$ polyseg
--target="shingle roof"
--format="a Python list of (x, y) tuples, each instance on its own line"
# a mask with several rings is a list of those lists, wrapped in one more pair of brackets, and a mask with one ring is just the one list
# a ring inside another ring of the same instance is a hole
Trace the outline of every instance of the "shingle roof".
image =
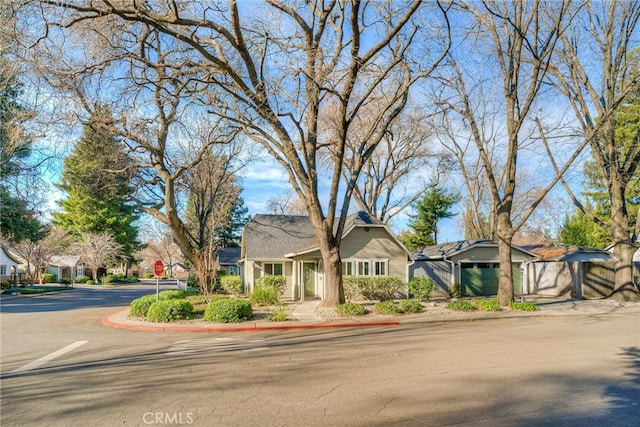
[(223, 248), (219, 250), (218, 255), (218, 261), (220, 265), (235, 265), (240, 258), (241, 254), (241, 247), (226, 247), (228, 248)]
[(433, 260), (442, 259), (445, 257), (449, 257), (475, 246), (497, 246), (497, 243), (490, 240), (463, 240), (465, 241), (448, 242), (427, 247), (415, 253), (416, 259), (419, 260)]
[(73, 255), (53, 255), (50, 260), (49, 265), (61, 267), (74, 267), (80, 263), (80, 257)]
[(541, 260), (550, 261), (561, 261), (570, 258), (572, 255), (580, 253), (585, 254), (595, 254), (608, 255), (607, 251), (598, 249), (575, 246), (545, 246), (541, 247), (530, 248), (531, 252), (535, 253)]
[(246, 225), (243, 232), (243, 245), (245, 249), (245, 258), (250, 259), (281, 259), (287, 253), (298, 248), (306, 247), (316, 242), (314, 231), (308, 216), (280, 215), (269, 215), (257, 214)]
[[(254, 216), (246, 226), (243, 232), (243, 245), (246, 252), (244, 256), (248, 259), (281, 259), (287, 254), (298, 251), (304, 251), (316, 248), (318, 244), (313, 228), (308, 216), (284, 215), (268, 215), (260, 214)], [(344, 232), (348, 233), (355, 226), (384, 226), (384, 224), (376, 218), (365, 212), (361, 211), (346, 217)]]

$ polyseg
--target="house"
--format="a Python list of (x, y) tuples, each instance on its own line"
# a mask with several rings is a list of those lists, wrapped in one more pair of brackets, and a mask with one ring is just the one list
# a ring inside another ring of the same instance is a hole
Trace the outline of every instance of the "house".
[[(488, 240), (463, 240), (465, 241), (449, 242), (428, 247), (414, 254), (415, 262), (410, 268), (410, 277), (430, 277), (437, 283), (442, 291), (448, 292), (453, 285), (460, 285), (460, 292), (465, 296), (489, 296), (496, 295), (498, 290), (500, 268), (498, 246), (496, 242)], [(534, 253), (512, 244), (511, 254), (512, 258), (512, 270), (514, 286), (514, 294), (519, 295), (522, 291), (522, 266), (536, 257)]]
[[(285, 277), (286, 287), (284, 299), (301, 299), (323, 298), (326, 294), (322, 260), (318, 242), (308, 216), (280, 215), (255, 215), (243, 229), (240, 259), (241, 273), (244, 289), (249, 292), (253, 289), (258, 278), (267, 275), (281, 275)], [(408, 279), (408, 264), (411, 259), (411, 254), (397, 239), (387, 226), (374, 217), (364, 212), (359, 212), (348, 217), (346, 221), (340, 251), (343, 264), (343, 275), (370, 275), (399, 276), (405, 283)]]
[(56, 255), (52, 256), (46, 269), (47, 273), (54, 274), (57, 281), (61, 281), (65, 279), (72, 281), (74, 281), (76, 277), (86, 275), (87, 273), (84, 263), (81, 261), (80, 256), (74, 255)]
[(24, 263), (20, 258), (11, 251), (9, 247), (0, 242), (0, 281), (7, 281), (11, 282), (16, 283), (19, 277), (19, 266)]
[(221, 248), (218, 252), (218, 256), (217, 261), (219, 270), (224, 273), (230, 275), (240, 275), (240, 268), (238, 264), (241, 256), (241, 247), (228, 247), (226, 248)]

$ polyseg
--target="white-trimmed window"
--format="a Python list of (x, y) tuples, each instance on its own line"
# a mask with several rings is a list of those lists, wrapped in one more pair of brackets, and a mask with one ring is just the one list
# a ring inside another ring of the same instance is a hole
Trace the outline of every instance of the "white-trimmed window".
[(0, 265), (0, 275), (3, 276), (7, 275), (7, 265)]
[(266, 275), (277, 275), (284, 276), (284, 271), (283, 264), (281, 263), (264, 263), (263, 266), (263, 274)]
[(343, 263), (343, 275), (372, 276), (388, 276), (388, 259), (372, 259), (368, 260), (356, 259), (354, 260), (345, 260)]

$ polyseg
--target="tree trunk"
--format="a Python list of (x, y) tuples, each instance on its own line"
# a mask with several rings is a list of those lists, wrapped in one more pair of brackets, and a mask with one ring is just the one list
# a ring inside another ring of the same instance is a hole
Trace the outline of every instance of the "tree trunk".
[(513, 300), (513, 287), (512, 266), (511, 245), (513, 236), (513, 232), (507, 212), (501, 212), (498, 217), (498, 226), (497, 230), (500, 268), (499, 278), (498, 297), (499, 303), (501, 307), (507, 307)]
[(339, 250), (339, 246), (332, 235), (331, 231), (325, 229), (325, 233), (321, 241), (321, 250), (324, 267), (324, 284), (325, 288), (324, 299), (322, 303), (323, 307), (334, 307), (345, 302), (344, 291), (342, 279), (342, 264)]
[(614, 261), (615, 273), (615, 280), (614, 289), (610, 297), (619, 302), (624, 302), (628, 301), (635, 302), (640, 301), (640, 295), (633, 281), (633, 255), (636, 248), (631, 244), (624, 242), (618, 242), (613, 249), (612, 256)]

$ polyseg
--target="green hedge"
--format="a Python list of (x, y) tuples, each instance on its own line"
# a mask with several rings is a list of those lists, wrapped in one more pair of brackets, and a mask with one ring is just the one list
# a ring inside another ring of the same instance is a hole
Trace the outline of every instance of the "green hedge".
[(267, 275), (261, 277), (256, 280), (256, 286), (271, 286), (275, 288), (280, 296), (284, 294), (286, 290), (286, 281), (284, 276), (280, 275)]
[(374, 305), (374, 309), (377, 313), (384, 314), (400, 314), (400, 309), (393, 300), (386, 300), (378, 302)]
[(392, 299), (398, 296), (403, 286), (403, 282), (399, 277), (393, 276), (343, 276), (343, 284), (346, 300), (352, 300), (359, 295), (369, 300), (377, 300), (382, 301)]
[(56, 283), (57, 281), (57, 275), (52, 273), (45, 273), (44, 276), (44, 283)]
[(429, 301), (429, 297), (430, 293), (437, 289), (438, 287), (435, 281), (428, 277), (414, 277), (409, 281), (408, 286), (408, 292), (414, 296), (412, 297), (425, 301)]
[(236, 296), (242, 294), (242, 284), (241, 277), (237, 275), (221, 275), (219, 278), (219, 282), (221, 287), (223, 291), (229, 294)]
[(75, 282), (78, 283), (82, 284), (86, 283), (89, 279), (89, 277), (85, 275), (80, 275), (75, 278)]
[(203, 318), (206, 321), (220, 323), (235, 323), (250, 320), (253, 316), (251, 304), (247, 299), (227, 298), (222, 298), (211, 301), (205, 310)]
[(406, 299), (400, 301), (399, 305), (400, 309), (403, 313), (419, 313), (423, 311), (423, 307), (421, 302), (417, 299)]
[(338, 313), (344, 316), (358, 316), (366, 314), (366, 310), (364, 305), (355, 303), (346, 303), (342, 304), (339, 304), (336, 309)]
[(193, 311), (193, 306), (187, 299), (165, 299), (153, 303), (149, 308), (146, 317), (146, 319), (152, 322), (169, 322), (173, 320), (184, 319), (190, 318)]
[(146, 317), (148, 310), (151, 305), (157, 301), (156, 295), (148, 295), (141, 297), (134, 300), (130, 303), (130, 315), (138, 317)]
[(159, 299), (162, 300), (179, 299), (183, 299), (187, 296), (187, 292), (183, 290), (165, 290), (160, 292), (159, 293)]

